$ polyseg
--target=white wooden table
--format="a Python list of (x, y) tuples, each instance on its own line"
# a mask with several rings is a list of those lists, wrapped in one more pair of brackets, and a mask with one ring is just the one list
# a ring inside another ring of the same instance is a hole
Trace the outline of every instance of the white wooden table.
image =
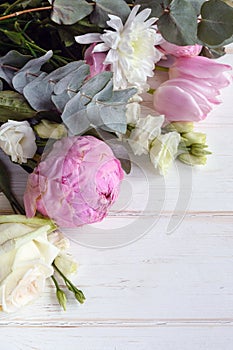
[[(72, 240), (70, 249), (80, 263), (79, 271), (75, 281), (85, 293), (87, 301), (81, 306), (72, 300), (68, 306), (67, 312), (63, 312), (57, 304), (53, 291), (52, 283), (47, 286), (45, 294), (37, 302), (14, 315), (0, 314), (0, 326), (1, 350), (53, 349), (108, 350), (228, 350), (233, 350), (233, 85), (223, 90), (222, 98), (224, 102), (213, 111), (204, 122), (198, 124), (197, 130), (206, 132), (208, 136), (208, 144), (213, 153), (205, 167), (189, 168), (182, 165), (173, 168), (165, 181), (156, 173), (145, 159), (139, 161), (139, 167), (135, 166), (132, 175), (126, 178), (122, 188), (120, 199), (104, 222), (89, 228), (66, 232)], [(20, 168), (11, 165), (13, 187), (18, 197), (22, 197), (26, 180), (25, 172)], [(0, 205), (1, 213), (10, 213), (10, 208), (5, 198), (0, 193)], [(178, 227), (174, 230), (175, 221), (170, 222), (172, 213), (174, 220), (186, 214)], [(220, 60), (233, 65), (233, 55), (227, 55)], [(167, 234), (168, 223), (173, 230), (172, 234)], [(9, 165), (6, 158), (1, 152), (0, 157)]]

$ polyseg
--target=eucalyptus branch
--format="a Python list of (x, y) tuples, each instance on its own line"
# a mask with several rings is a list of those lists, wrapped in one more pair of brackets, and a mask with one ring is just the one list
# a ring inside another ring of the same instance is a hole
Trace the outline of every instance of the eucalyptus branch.
[(17, 17), (24, 14), (35, 12), (43, 11), (47, 10), (51, 10), (52, 8), (52, 6), (46, 6), (48, 7), (44, 7), (28, 9), (16, 12), (11, 14), (5, 15), (0, 17), (0, 21), (15, 17)]

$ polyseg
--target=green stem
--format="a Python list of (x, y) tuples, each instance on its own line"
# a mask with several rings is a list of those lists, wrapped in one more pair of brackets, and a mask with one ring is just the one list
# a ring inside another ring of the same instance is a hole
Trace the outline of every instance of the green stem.
[(53, 274), (51, 277), (51, 278), (56, 288), (56, 290), (59, 290), (60, 288), (56, 279)]
[(56, 265), (54, 261), (53, 264), (52, 264), (54, 268), (60, 275), (64, 281), (67, 287), (70, 291), (74, 293), (76, 299), (82, 304), (84, 302), (85, 298), (85, 297), (82, 291), (77, 288), (62, 272)]
[(156, 65), (155, 68), (155, 70), (167, 72), (169, 71), (169, 68), (168, 67), (164, 67)]
[(3, 14), (4, 15), (5, 15), (9, 14), (12, 10), (14, 8), (23, 1), (21, 0), (17, 0), (7, 8)]

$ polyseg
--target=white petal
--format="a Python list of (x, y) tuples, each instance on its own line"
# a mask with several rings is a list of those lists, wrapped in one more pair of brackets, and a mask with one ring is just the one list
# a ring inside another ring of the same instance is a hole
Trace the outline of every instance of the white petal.
[(102, 42), (103, 41), (104, 41), (106, 45), (110, 48), (116, 49), (121, 39), (119, 34), (117, 33), (119, 32), (115, 32), (108, 30), (107, 29), (103, 35), (101, 35)]
[[(147, 26), (145, 27), (150, 27), (156, 22), (158, 18), (153, 17), (151, 18), (144, 22), (144, 24)], [(152, 29), (157, 29), (157, 26), (153, 26), (156, 27)]]
[(149, 16), (151, 12), (151, 9), (147, 8), (145, 9), (136, 15), (138, 16), (135, 17), (135, 21), (138, 22), (144, 22)]
[(77, 42), (81, 44), (87, 44), (97, 42), (101, 42), (100, 35), (102, 34), (96, 33), (90, 33), (83, 35), (79, 36), (75, 36), (75, 38), (76, 42)]
[(109, 51), (104, 61), (104, 64), (112, 64), (112, 63), (117, 61), (118, 59), (118, 55), (116, 51), (117, 50), (109, 50)]
[(126, 27), (131, 24), (132, 21), (135, 20), (135, 17), (140, 7), (140, 5), (135, 5), (137, 6), (134, 6), (130, 13), (130, 15), (128, 17), (126, 22), (125, 23), (125, 27)]
[(93, 53), (100, 52), (104, 52), (109, 50), (109, 47), (104, 43), (99, 43), (101, 44), (97, 44), (94, 48), (92, 52)]
[(114, 29), (119, 32), (123, 30), (123, 24), (121, 18), (117, 17), (119, 16), (112, 15), (108, 15), (110, 19), (111, 20), (107, 21), (107, 24)]

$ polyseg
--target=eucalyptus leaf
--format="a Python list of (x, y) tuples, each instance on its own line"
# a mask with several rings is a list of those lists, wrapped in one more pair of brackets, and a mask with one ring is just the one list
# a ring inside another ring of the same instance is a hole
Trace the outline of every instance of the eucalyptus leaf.
[(49, 80), (54, 82), (55, 83), (56, 83), (67, 76), (70, 73), (74, 71), (78, 68), (83, 64), (83, 61), (73, 61), (69, 63), (52, 71), (50, 74), (48, 74), (45, 80), (49, 81)]
[(118, 91), (113, 91), (113, 85), (110, 79), (112, 75), (110, 72), (104, 72), (97, 75), (85, 83), (77, 94), (67, 102), (61, 117), (68, 129), (74, 134), (80, 134), (86, 131), (91, 125), (99, 128), (103, 128), (111, 131), (125, 133), (127, 124), (125, 112), (126, 112), (126, 104), (130, 98), (138, 91), (134, 88)]
[(109, 82), (106, 87), (93, 98), (92, 102), (87, 105), (88, 117), (92, 124), (100, 128), (110, 131), (122, 133), (125, 134), (127, 126), (126, 114), (126, 105), (128, 101), (137, 91), (135, 88), (125, 89), (127, 90), (112, 91), (112, 82)]
[(25, 64), (15, 75), (13, 78), (12, 82), (14, 89), (20, 93), (23, 93), (23, 90), (26, 85), (35, 79), (39, 76), (41, 72), (40, 70), (42, 65), (48, 61), (51, 57), (52, 57), (53, 53), (51, 50), (44, 55), (38, 58), (34, 59), (32, 59)]
[(101, 73), (96, 75), (90, 79), (84, 84), (80, 90), (81, 94), (88, 96), (90, 102), (90, 98), (92, 98), (105, 87), (110, 80), (112, 78), (113, 74), (112, 72), (105, 71)]
[[(136, 0), (135, 3), (135, 5), (141, 5), (140, 9), (142, 10), (148, 8), (152, 9), (151, 16), (157, 17), (159, 17), (164, 13), (164, 9), (167, 7), (164, 1), (156, 0)], [(171, 3), (171, 0), (170, 1)]]
[(61, 113), (63, 112), (66, 105), (70, 99), (70, 97), (67, 92), (68, 91), (64, 91), (64, 92), (58, 95), (52, 95), (51, 98), (52, 101), (59, 112)]
[(25, 99), (22, 95), (14, 91), (10, 91), (6, 90), (4, 91), (0, 91), (0, 122), (5, 122), (9, 119), (19, 121), (31, 118), (36, 115), (36, 111), (31, 108)]
[(77, 22), (87, 16), (93, 11), (93, 7), (91, 4), (84, 0), (55, 0), (53, 3), (53, 8), (51, 16), (51, 19), (55, 22), (59, 24), (71, 25)]
[(90, 17), (92, 23), (96, 24), (97, 25), (102, 28), (106, 28), (107, 26), (106, 22), (110, 19), (109, 18), (108, 14), (116, 15), (117, 16), (121, 18), (124, 23), (130, 13), (130, 9), (129, 7), (124, 0), (111, 1), (107, 0), (95, 0), (95, 8)]
[(70, 99), (66, 105), (62, 114), (61, 117), (64, 123), (72, 134), (77, 135), (84, 133), (89, 127), (90, 126), (90, 122), (87, 116), (87, 111), (86, 106), (82, 104), (82, 101), (80, 91), (79, 93), (75, 95), (72, 99)]
[(10, 51), (4, 56), (0, 58), (0, 78), (4, 79), (11, 87), (12, 85), (12, 80), (16, 72), (26, 64), (32, 57), (27, 55), (23, 55), (18, 52), (14, 50)]
[(225, 54), (225, 50), (224, 47), (213, 48), (203, 47), (202, 52), (201, 50), (201, 55), (202, 55), (209, 58), (213, 59), (213, 58), (215, 59), (220, 57), (224, 55)]
[(170, 5), (168, 11), (163, 14), (159, 19), (157, 23), (158, 24), (158, 28), (164, 38), (168, 41), (177, 45), (194, 45), (197, 41), (197, 21), (196, 12), (193, 7), (191, 3), (187, 0), (173, 0)]
[(43, 77), (43, 73), (42, 76), (40, 76), (29, 83), (24, 87), (23, 92), (24, 95), (27, 100), (31, 106), (33, 108), (37, 111), (46, 111), (52, 109), (54, 109), (54, 105), (51, 99), (51, 96), (53, 92), (54, 84), (52, 81), (49, 81)]
[(200, 13), (202, 4), (207, 0), (192, 0), (190, 1), (194, 9), (195, 10), (197, 15), (201, 14)]
[(62, 113), (68, 101), (73, 97), (74, 97), (79, 90), (83, 84), (84, 80), (86, 79), (90, 72), (90, 70), (89, 65), (85, 64), (84, 61), (79, 61), (79, 65), (77, 69), (70, 73), (65, 77), (55, 84), (54, 88), (54, 92), (52, 96), (51, 95), (51, 99), (58, 110), (58, 111)]
[(201, 12), (201, 21), (198, 25), (198, 38), (209, 46), (221, 46), (228, 39), (232, 37), (233, 33), (233, 8), (220, 0), (209, 0), (202, 5)]
[(55, 84), (54, 88), (54, 92), (57, 96), (58, 95), (62, 93), (66, 90), (71, 90), (75, 92), (79, 90), (87, 76), (89, 75), (90, 71), (89, 65), (85, 64), (84, 61), (76, 61), (76, 68), (72, 71), (70, 72), (64, 77)]

